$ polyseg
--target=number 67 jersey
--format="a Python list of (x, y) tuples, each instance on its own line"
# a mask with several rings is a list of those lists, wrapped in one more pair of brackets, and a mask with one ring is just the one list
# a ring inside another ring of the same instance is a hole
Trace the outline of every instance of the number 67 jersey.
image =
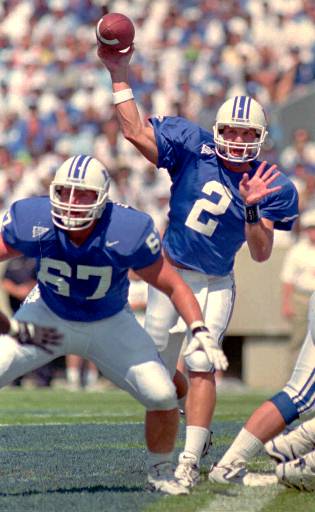
[(127, 275), (129, 268), (136, 270), (153, 264), (161, 256), (160, 238), (149, 215), (124, 205), (108, 202), (102, 216), (97, 222), (94, 230), (83, 244), (78, 247), (70, 241), (67, 232), (56, 227), (52, 221), (50, 199), (46, 196), (26, 199), (15, 202), (4, 216), (1, 229), (4, 242), (16, 250), (37, 260), (37, 276), (41, 297), (51, 310), (63, 319), (84, 322), (99, 320), (114, 315), (123, 309), (128, 299), (129, 281)]
[[(239, 192), (239, 183), (242, 178), (242, 173), (230, 171), (224, 167), (224, 161), (216, 155), (212, 134), (186, 119), (178, 117), (151, 118), (159, 153), (158, 167), (167, 169), (172, 180), (169, 219), (169, 225), (164, 235), (163, 244), (167, 252), (173, 260), (191, 269), (211, 275), (227, 275), (233, 268), (235, 255), (245, 241), (245, 223), (243, 202)], [(275, 229), (290, 230), (294, 221), (298, 215), (298, 196), (295, 187), (282, 172), (271, 186), (281, 185), (281, 190), (266, 197), (259, 203), (262, 217), (273, 221)], [(252, 161), (249, 177), (253, 176), (261, 162)]]

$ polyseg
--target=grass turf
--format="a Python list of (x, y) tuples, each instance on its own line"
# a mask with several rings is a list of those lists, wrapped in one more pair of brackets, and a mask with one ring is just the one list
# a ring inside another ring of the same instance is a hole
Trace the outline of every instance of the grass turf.
[[(143, 408), (125, 393), (112, 388), (102, 393), (70, 392), (62, 390), (17, 390), (6, 388), (0, 392), (0, 457), (0, 511), (77, 512), (158, 512), (207, 512), (282, 512), (315, 512), (315, 495), (282, 488), (242, 488), (235, 485), (227, 486), (210, 486), (205, 479), (209, 465), (223, 453), (250, 413), (266, 396), (261, 394), (232, 394), (220, 395), (213, 424), (214, 442), (211, 452), (202, 462), (203, 482), (187, 497), (167, 497), (146, 492), (144, 488), (146, 477), (145, 461), (146, 457), (143, 434)], [(253, 468), (263, 471), (273, 468), (266, 456), (259, 456), (253, 462)], [(182, 421), (177, 448), (177, 453), (183, 445), (184, 425)]]

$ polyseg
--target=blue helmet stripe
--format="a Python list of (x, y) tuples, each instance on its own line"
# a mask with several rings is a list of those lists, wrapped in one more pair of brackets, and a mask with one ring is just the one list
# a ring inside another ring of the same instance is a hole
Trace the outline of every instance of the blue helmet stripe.
[(73, 167), (74, 166), (76, 161), (78, 157), (73, 157), (71, 165), (68, 172), (68, 178), (72, 177), (71, 176), (72, 171)]
[(238, 100), (238, 99), (237, 95), (234, 100), (233, 108), (232, 113), (232, 119), (236, 117), (236, 108)]
[(86, 178), (85, 177), (86, 172), (89, 164), (92, 159), (92, 157), (87, 157), (87, 159), (85, 163), (81, 178), (82, 179)]
[(76, 163), (75, 170), (74, 168), (73, 178), (75, 178), (79, 179), (80, 177), (81, 167), (86, 157), (85, 155), (80, 155), (78, 161)]

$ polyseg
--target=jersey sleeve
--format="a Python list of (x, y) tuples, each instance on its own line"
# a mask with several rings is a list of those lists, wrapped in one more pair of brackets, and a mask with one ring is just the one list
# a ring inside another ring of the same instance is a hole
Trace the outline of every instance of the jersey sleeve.
[(138, 239), (137, 245), (132, 255), (131, 260), (129, 265), (132, 269), (136, 270), (144, 268), (151, 265), (160, 258), (161, 254), (161, 241), (160, 236), (157, 229), (154, 225), (153, 221), (149, 216), (144, 229)]
[(150, 121), (154, 129), (156, 141), (158, 148), (158, 162), (157, 166), (160, 168), (166, 168), (170, 174), (175, 173), (178, 166), (182, 167), (184, 161), (192, 153), (196, 151), (200, 145), (203, 135), (203, 130), (195, 124), (181, 117), (152, 117)]
[(275, 229), (288, 231), (292, 229), (293, 224), (297, 218), (299, 213), (298, 210), (298, 193), (293, 183), (286, 177), (282, 176), (278, 183), (277, 179), (273, 184), (274, 187), (279, 184), (283, 187), (278, 193), (272, 194), (266, 198), (266, 200), (262, 203), (260, 208), (262, 217), (266, 218), (273, 221)]
[(2, 218), (1, 232), (4, 242), (11, 247), (27, 256), (32, 257), (38, 256), (38, 249), (39, 251), (38, 242), (32, 236), (32, 226), (30, 222), (30, 212), (23, 200), (14, 203), (4, 215), (3, 220)]

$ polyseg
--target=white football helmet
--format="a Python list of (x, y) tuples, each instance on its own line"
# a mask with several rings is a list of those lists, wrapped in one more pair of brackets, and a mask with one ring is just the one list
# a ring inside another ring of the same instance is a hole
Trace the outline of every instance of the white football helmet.
[[(55, 225), (65, 230), (71, 231), (75, 231), (87, 228), (92, 224), (94, 220), (100, 218), (105, 208), (108, 196), (110, 181), (108, 173), (103, 164), (93, 157), (85, 155), (77, 155), (66, 160), (57, 170), (54, 178), (50, 186), (50, 198), (52, 218)], [(95, 191), (97, 194), (94, 202), (90, 204), (72, 204), (73, 192), (78, 189)], [(68, 188), (70, 191), (68, 202), (61, 202), (60, 192), (62, 188)]]
[[(217, 112), (215, 124), (213, 128), (214, 134), (215, 150), (219, 157), (232, 162), (242, 163), (254, 160), (258, 157), (262, 146), (268, 133), (266, 129), (267, 124), (265, 114), (263, 108), (257, 101), (250, 97), (246, 96), (236, 96), (225, 101)], [(255, 141), (250, 143), (236, 142), (228, 141), (223, 138), (223, 130), (225, 126), (229, 126), (239, 128), (255, 128), (257, 137)], [(235, 149), (243, 151), (237, 155), (230, 152)]]

